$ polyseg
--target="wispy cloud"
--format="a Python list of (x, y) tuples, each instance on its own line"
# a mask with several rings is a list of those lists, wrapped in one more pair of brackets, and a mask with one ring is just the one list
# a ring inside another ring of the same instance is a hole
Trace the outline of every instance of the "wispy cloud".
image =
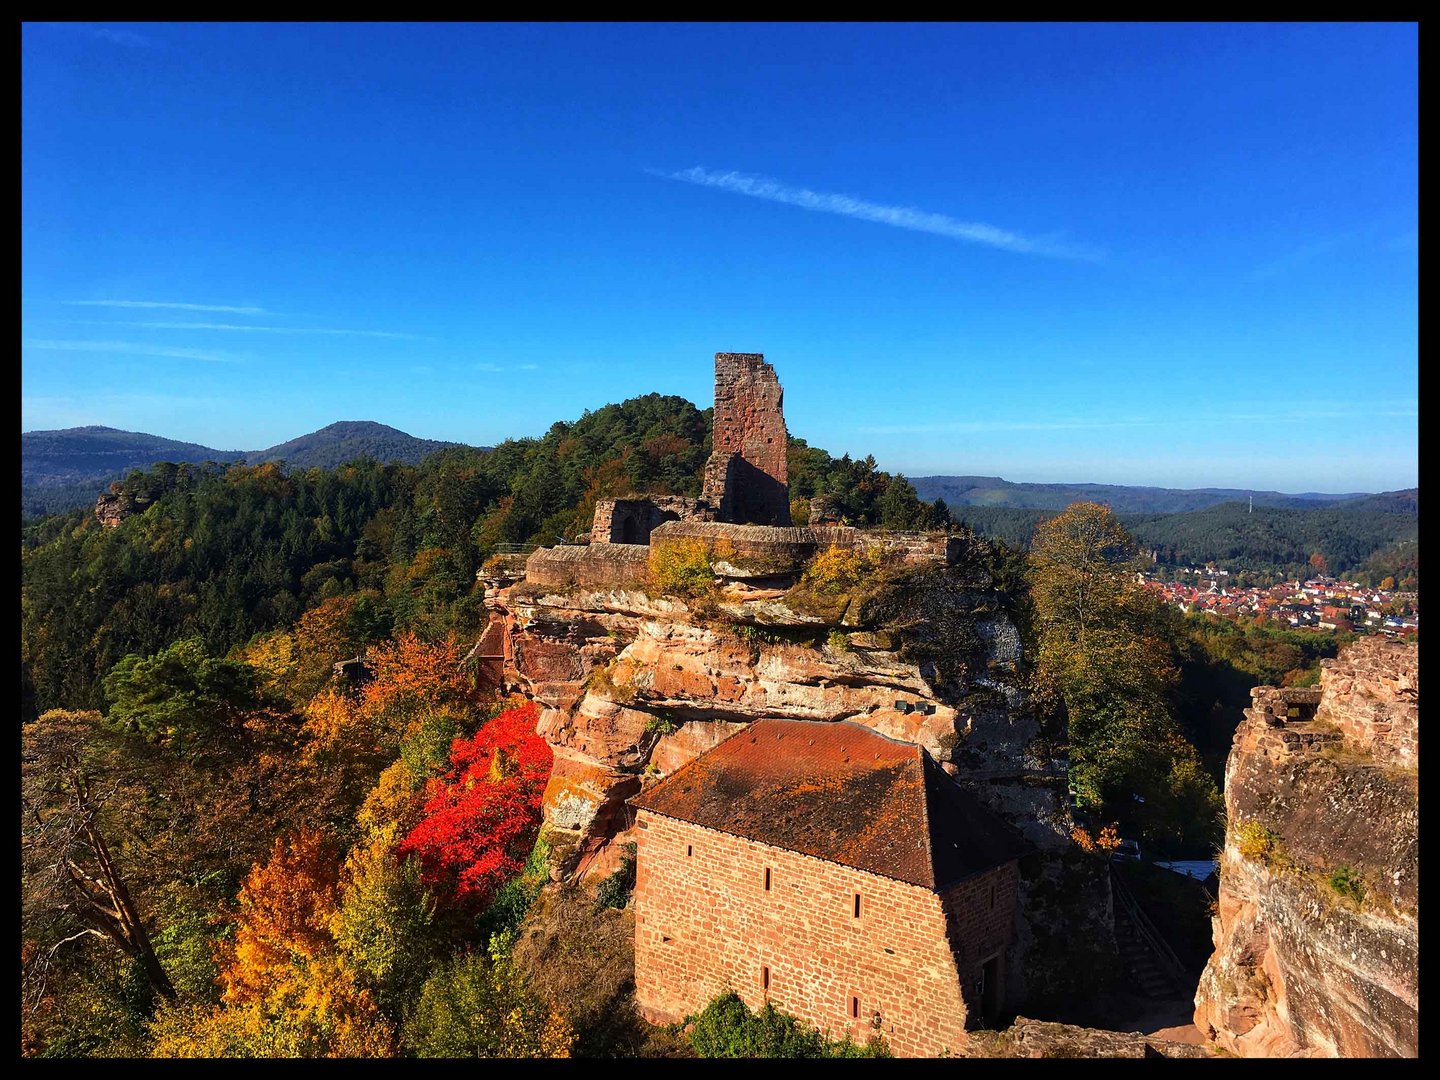
[(1354, 238), (1352, 233), (1345, 233), (1326, 238), (1301, 246), (1290, 252), (1256, 267), (1248, 276), (1249, 282), (1260, 282), (1275, 279), (1305, 264), (1335, 251)]
[(949, 216), (908, 207), (879, 204), (843, 194), (817, 192), (806, 188), (789, 186), (770, 178), (731, 171), (715, 172), (698, 167), (676, 172), (646, 170), (653, 175), (794, 206), (808, 210), (839, 215), (1020, 253), (1067, 259), (1099, 261), (1099, 253), (1090, 248), (1065, 242), (1056, 237), (1027, 237), (989, 224), (963, 221)]
[(224, 363), (244, 361), (245, 357), (233, 354), (206, 350), (170, 347), (128, 342), (28, 339), (21, 342), (24, 349), (66, 352), (98, 353), (145, 356)]
[(253, 315), (273, 314), (260, 307), (246, 306), (211, 305), (170, 302), (123, 300), (84, 300), (80, 301), (63, 301), (70, 306), (92, 306), (121, 308), (166, 309), (206, 312)]
[(527, 363), (515, 365), (502, 365), (486, 362), (481, 362), (471, 365), (474, 371), (485, 373), (509, 373), (523, 371), (539, 371), (540, 365), (532, 363)]
[(351, 329), (283, 327), (212, 323), (139, 322), (135, 323), (112, 324), (156, 329), (224, 331), (229, 332), (252, 332), (292, 334), (335, 335), (415, 340), (431, 340), (418, 335), (406, 333)]
[(83, 24), (79, 24), (76, 28), (88, 36), (122, 46), (134, 48), (156, 48), (160, 43), (154, 39), (127, 29), (118, 29), (111, 27)]

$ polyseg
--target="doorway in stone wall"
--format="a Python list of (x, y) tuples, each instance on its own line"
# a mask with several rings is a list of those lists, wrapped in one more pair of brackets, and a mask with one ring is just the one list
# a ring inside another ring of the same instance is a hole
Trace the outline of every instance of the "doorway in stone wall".
[(998, 954), (983, 962), (981, 968), (980, 1007), (983, 1016), (987, 1022), (992, 1021), (999, 1015), (1001, 1002), (1000, 969), (1000, 955)]

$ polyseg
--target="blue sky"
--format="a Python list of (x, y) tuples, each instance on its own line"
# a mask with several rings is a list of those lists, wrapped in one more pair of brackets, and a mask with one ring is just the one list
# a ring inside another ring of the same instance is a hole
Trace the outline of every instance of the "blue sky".
[(790, 431), (834, 453), (872, 454), (889, 470), (1000, 475), (1010, 479), (1340, 491), (1394, 489), (1418, 482), (1418, 33), (1413, 25), (384, 25), (29, 24), (23, 28), (22, 430), (101, 424), (229, 448), (259, 449), (339, 419), (374, 419), (422, 436), (488, 444), (650, 390), (709, 404), (714, 351), (763, 351), (781, 374)]

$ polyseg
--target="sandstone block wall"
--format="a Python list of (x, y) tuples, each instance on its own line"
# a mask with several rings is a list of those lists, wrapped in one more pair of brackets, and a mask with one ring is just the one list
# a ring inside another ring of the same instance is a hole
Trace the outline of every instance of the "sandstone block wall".
[(1348, 646), (1338, 658), (1322, 661), (1320, 689), (1323, 695), (1315, 716), (1337, 726), (1348, 748), (1400, 766), (1414, 766), (1418, 759), (1418, 648), (1413, 644), (1382, 638), (1367, 638)]
[(621, 588), (642, 586), (648, 573), (648, 547), (641, 545), (602, 543), (592, 543), (588, 545), (567, 545), (539, 549), (528, 557), (526, 564), (526, 581), (535, 584), (563, 588), (578, 586), (603, 586)]
[[(715, 556), (728, 565), (715, 567), (722, 576), (773, 576), (799, 573), (817, 552), (833, 545), (853, 549), (865, 548), (910, 564), (952, 565), (962, 557), (963, 538), (939, 533), (886, 532), (841, 526), (782, 527), (687, 520), (659, 524), (650, 535), (652, 544), (678, 539), (701, 539)], [(721, 559), (719, 552), (729, 553)]]
[[(1013, 863), (943, 896), (929, 890), (640, 810), (637, 817), (636, 948), (636, 993), (643, 1012), (655, 1022), (672, 1022), (698, 1010), (728, 986), (754, 1009), (768, 1000), (835, 1038), (848, 1034), (862, 1042), (876, 1032), (872, 1018), (879, 1013), (881, 1032), (897, 1056), (934, 1056), (957, 1053), (964, 1047), (967, 1010), (949, 931), (974, 927), (979, 935), (995, 932), (988, 908), (975, 922), (962, 909), (978, 892), (988, 906), (990, 878), (996, 880), (998, 906), (1013, 886)], [(854, 894), (861, 896), (861, 916), (854, 917)], [(858, 1018), (852, 1015), (852, 998), (859, 998)], [(766, 868), (771, 871), (770, 890), (764, 888)]]
[(763, 354), (721, 353), (715, 354), (715, 384), (712, 456), (706, 467), (702, 499), (718, 508), (721, 521), (783, 526), (790, 525), (788, 482), (788, 437), (783, 416), (783, 391), (772, 366), (765, 362)]
[[(1013, 939), (1019, 875), (1017, 864), (1012, 863), (952, 886), (941, 893), (942, 906), (946, 914), (948, 930), (962, 979), (963, 989), (971, 1015), (981, 1015), (985, 1012), (982, 996), (1000, 1003), (1006, 1000), (1005, 971), (1005, 952)], [(999, 984), (982, 995), (982, 968), (986, 961), (998, 957), (1000, 962), (995, 965), (993, 975)]]
[(646, 544), (653, 529), (666, 521), (687, 520), (712, 520), (715, 512), (698, 500), (682, 496), (647, 495), (642, 497), (618, 499), (604, 499), (597, 502), (592, 523), (591, 543)]

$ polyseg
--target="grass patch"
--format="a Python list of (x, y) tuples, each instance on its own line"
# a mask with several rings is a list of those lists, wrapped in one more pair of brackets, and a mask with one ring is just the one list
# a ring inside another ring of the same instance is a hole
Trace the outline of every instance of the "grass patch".
[(586, 685), (586, 690), (621, 705), (633, 703), (636, 695), (636, 688), (625, 678), (617, 678), (614, 671), (615, 665), (613, 661), (610, 665), (598, 666), (593, 669)]
[(1240, 855), (1248, 860), (1261, 862), (1273, 871), (1280, 871), (1288, 867), (1289, 860), (1285, 853), (1280, 836), (1272, 830), (1253, 820), (1242, 823), (1235, 829), (1235, 839)]

